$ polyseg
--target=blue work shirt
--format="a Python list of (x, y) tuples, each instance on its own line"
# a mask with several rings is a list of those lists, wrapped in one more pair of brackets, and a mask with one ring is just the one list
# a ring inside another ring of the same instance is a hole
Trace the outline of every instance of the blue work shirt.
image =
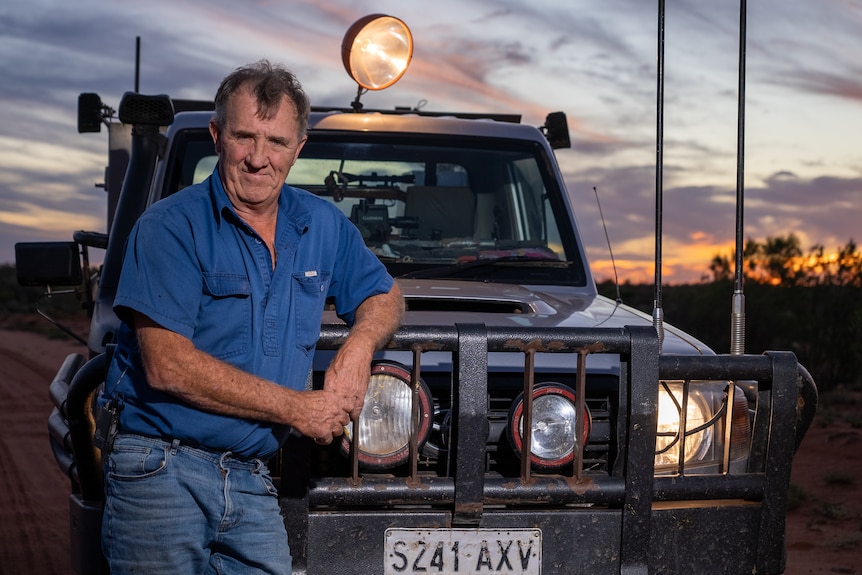
[(394, 282), (376, 256), (366, 247), (358, 230), (334, 205), (307, 192), (285, 185), (279, 197), (275, 247), (277, 265), (273, 268), (270, 251), (257, 234), (239, 218), (230, 203), (216, 169), (208, 179), (154, 204), (141, 216), (131, 232), (126, 247), (114, 308), (122, 321), (117, 348), (107, 375), (104, 396), (122, 395), (120, 431), (175, 439), (206, 448), (230, 451), (240, 456), (266, 458), (274, 454), (290, 430), (285, 426), (205, 412), (147, 384), (131, 319), (133, 309), (162, 326), (191, 340), (198, 349), (247, 372), (296, 390), (304, 389), (319, 332), (322, 312), (327, 298), (334, 300), (336, 313), (350, 325), (357, 307), (368, 297), (388, 292)]

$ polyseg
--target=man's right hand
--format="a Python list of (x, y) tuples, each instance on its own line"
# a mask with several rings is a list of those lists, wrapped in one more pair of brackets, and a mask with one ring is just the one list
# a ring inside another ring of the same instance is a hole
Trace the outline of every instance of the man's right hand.
[(353, 405), (352, 399), (338, 393), (326, 390), (309, 391), (299, 392), (301, 400), (297, 403), (301, 406), (295, 413), (294, 421), (291, 421), (291, 426), (297, 431), (306, 436), (310, 437), (320, 444), (330, 444), (335, 437), (341, 436), (344, 432), (344, 428), (350, 421), (350, 411)]

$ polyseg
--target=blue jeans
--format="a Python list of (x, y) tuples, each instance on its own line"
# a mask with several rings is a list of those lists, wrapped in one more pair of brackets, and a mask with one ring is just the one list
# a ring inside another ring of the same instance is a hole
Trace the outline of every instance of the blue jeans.
[(102, 531), (102, 547), (112, 575), (123, 575), (128, 573), (201, 574), (268, 574), (289, 575), (292, 569), (290, 551), (276, 492), (265, 464), (259, 460), (236, 459), (229, 453), (216, 453), (158, 439), (121, 433), (115, 440), (113, 450), (104, 458), (106, 498)]

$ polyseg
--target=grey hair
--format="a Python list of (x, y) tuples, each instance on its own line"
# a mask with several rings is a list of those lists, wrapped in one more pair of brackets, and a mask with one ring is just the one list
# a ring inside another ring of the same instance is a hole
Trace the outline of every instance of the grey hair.
[(241, 89), (247, 86), (257, 102), (258, 108), (258, 117), (269, 118), (276, 114), (283, 98), (287, 97), (294, 105), (300, 138), (304, 137), (307, 129), (310, 110), (310, 102), (299, 81), (293, 73), (280, 65), (271, 63), (267, 60), (261, 60), (255, 63), (240, 67), (224, 78), (216, 92), (214, 121), (220, 126), (225, 125), (229, 100)]

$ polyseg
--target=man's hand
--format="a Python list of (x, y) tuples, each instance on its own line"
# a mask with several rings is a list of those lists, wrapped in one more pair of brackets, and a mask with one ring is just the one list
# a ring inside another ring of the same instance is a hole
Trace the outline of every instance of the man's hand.
[(364, 403), (364, 399), (370, 376), (370, 368), (373, 351), (369, 352), (357, 351), (355, 353), (350, 351), (345, 343), (326, 371), (324, 389), (336, 392), (344, 397), (350, 402), (349, 413), (352, 420), (358, 419)]
[(370, 365), (375, 352), (386, 344), (400, 324), (404, 309), (404, 301), (397, 284), (393, 284), (389, 292), (369, 297), (356, 309), (355, 321), (349, 335), (333, 359), (325, 374), (324, 389), (338, 393), (352, 400), (353, 404), (350, 410), (351, 419), (356, 420), (360, 415), (370, 376)]
[(344, 432), (344, 428), (350, 421), (349, 412), (354, 403), (351, 398), (340, 394), (323, 390), (325, 391), (308, 391), (300, 392), (298, 409), (294, 412), (295, 416), (291, 424), (294, 429), (304, 435), (312, 438), (319, 444), (330, 444), (334, 437), (341, 436)]

